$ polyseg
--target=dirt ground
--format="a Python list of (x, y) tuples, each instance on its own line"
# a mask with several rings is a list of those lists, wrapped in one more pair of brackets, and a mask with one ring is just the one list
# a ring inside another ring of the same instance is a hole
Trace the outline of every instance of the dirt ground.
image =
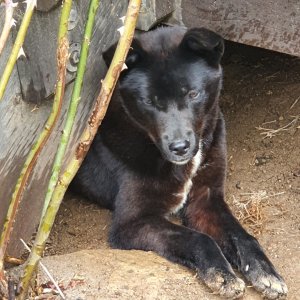
[[(257, 237), (282, 276), (286, 279), (289, 289), (289, 299), (300, 299), (300, 204), (300, 59), (260, 49), (229, 43), (223, 62), (225, 76), (221, 102), (227, 125), (228, 158), (227, 199), (236, 215), (248, 230)], [(111, 255), (116, 256), (114, 250), (110, 250), (106, 240), (111, 218), (111, 213), (68, 193), (61, 207), (47, 249), (47, 255), (64, 254), (87, 249), (97, 249), (105, 259), (97, 263), (103, 266)], [(177, 288), (176, 293), (168, 291), (166, 295), (145, 296), (145, 290), (157, 290), (161, 286), (145, 280), (143, 286), (128, 298), (124, 294), (116, 292), (113, 296), (105, 296), (99, 292), (99, 296), (93, 299), (136, 299), (215, 299), (208, 290), (201, 287), (201, 295), (192, 292), (188, 297), (186, 288)], [(153, 269), (152, 273), (155, 278), (156, 255), (150, 253), (146, 255), (135, 251), (132, 261), (136, 258), (136, 264), (141, 268)], [(119, 289), (128, 274), (123, 277), (119, 273), (120, 281), (111, 285), (109, 289)], [(245, 299), (256, 299), (257, 295), (251, 292)], [(193, 278), (194, 274), (185, 273), (185, 278)], [(69, 262), (73, 256), (67, 256)], [(180, 280), (174, 283), (178, 287)], [(75, 273), (71, 266), (70, 273)], [(64, 273), (69, 272), (64, 268)], [(143, 266), (139, 266), (142, 260)], [(62, 258), (57, 259), (61, 262)]]

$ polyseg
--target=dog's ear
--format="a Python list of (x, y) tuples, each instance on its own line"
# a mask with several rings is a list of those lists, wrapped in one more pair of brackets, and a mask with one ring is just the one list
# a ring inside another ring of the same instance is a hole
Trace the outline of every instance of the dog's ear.
[(180, 47), (186, 50), (191, 51), (207, 60), (210, 64), (214, 65), (218, 65), (224, 52), (224, 41), (222, 37), (216, 33), (205, 28), (192, 28), (186, 32), (181, 42)]
[[(133, 39), (132, 43), (125, 61), (125, 63), (128, 69), (129, 69), (133, 67), (139, 63), (145, 54), (145, 52), (142, 48), (139, 41), (137, 39)], [(108, 68), (110, 65), (117, 46), (117, 42), (116, 44), (112, 45), (109, 49), (104, 52), (103, 53), (103, 58)]]

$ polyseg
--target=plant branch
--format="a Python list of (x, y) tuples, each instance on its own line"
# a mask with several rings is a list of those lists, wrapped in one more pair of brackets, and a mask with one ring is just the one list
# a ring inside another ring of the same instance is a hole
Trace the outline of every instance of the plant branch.
[(83, 81), (89, 49), (93, 28), (95, 17), (99, 3), (99, 0), (91, 0), (89, 5), (88, 16), (85, 28), (84, 37), (83, 35), (80, 57), (78, 65), (77, 73), (74, 85), (73, 90), (64, 128), (59, 146), (57, 151), (52, 169), (52, 172), (48, 187), (47, 192), (44, 203), (43, 211), (41, 221), (43, 217), (48, 206), (58, 179), (66, 148), (69, 141), (70, 136), (74, 122), (78, 106), (80, 99), (81, 89)]
[(26, 36), (27, 30), (29, 26), (34, 9), (36, 6), (36, 0), (26, 0), (26, 5), (27, 5), (25, 13), (20, 27), (13, 47), (10, 56), (3, 73), (0, 82), (0, 101), (1, 101), (5, 91), (8, 82), (14, 67), (17, 59), (18, 59), (20, 53), (23, 53), (21, 48), (24, 42), (24, 40)]
[(17, 3), (13, 3), (13, 1), (11, 0), (6, 0), (4, 1), (5, 9), (5, 19), (4, 24), (0, 38), (0, 56), (5, 45), (11, 29), (15, 24), (15, 22), (13, 18), (13, 13), (14, 9), (17, 5)]
[(97, 99), (90, 117), (86, 128), (81, 136), (80, 140), (76, 149), (75, 155), (71, 159), (67, 166), (66, 170), (60, 176), (40, 227), (37, 234), (36, 239), (22, 278), (22, 296), (17, 300), (23, 300), (27, 291), (30, 280), (42, 255), (46, 241), (48, 238), (61, 202), (68, 186), (79, 168), (104, 117), (117, 81), (129, 49), (134, 33), (137, 18), (139, 11), (141, 0), (130, 0), (125, 21), (125, 25), (124, 32), (121, 36), (113, 59), (105, 78), (102, 83), (101, 91)]
[[(51, 274), (48, 270), (46, 266), (41, 262), (39, 262), (39, 264), (42, 269), (47, 276), (53, 284), (60, 295), (62, 299), (66, 299), (59, 285), (55, 280)], [(23, 239), (20, 239), (21, 242), (25, 248), (30, 254), (31, 250), (28, 246)]]

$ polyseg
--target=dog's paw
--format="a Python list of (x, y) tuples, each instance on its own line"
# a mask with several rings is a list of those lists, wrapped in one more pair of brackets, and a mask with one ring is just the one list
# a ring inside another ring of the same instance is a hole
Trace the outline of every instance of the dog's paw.
[(267, 257), (256, 239), (248, 235), (248, 238), (243, 240), (241, 239), (234, 239), (238, 255), (235, 261), (239, 261), (238, 268), (245, 277), (256, 290), (262, 293), (265, 298), (270, 299), (285, 299), (287, 295), (288, 291), (287, 287), (282, 277), (278, 274), (273, 265)]
[(242, 297), (245, 291), (245, 285), (244, 281), (232, 274), (230, 273), (226, 274), (210, 269), (204, 279), (205, 284), (214, 292), (218, 294), (223, 297), (231, 299), (236, 299)]
[(256, 290), (262, 293), (265, 298), (270, 299), (285, 299), (287, 295), (288, 291), (287, 287), (283, 279), (275, 272), (272, 273), (274, 274), (269, 274), (258, 269), (250, 270), (249, 268), (248, 272), (244, 272), (246, 277)]

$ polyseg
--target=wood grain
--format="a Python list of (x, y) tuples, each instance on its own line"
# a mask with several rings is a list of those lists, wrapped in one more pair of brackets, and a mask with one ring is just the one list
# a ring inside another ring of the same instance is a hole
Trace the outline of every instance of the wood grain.
[(223, 37), (229, 40), (250, 45), (277, 51), (293, 55), (300, 56), (300, 0), (295, 0), (284, 1), (278, 0), (250, 0), (246, 1), (232, 0), (225, 1), (219, 0), (205, 0), (201, 1), (193, 0), (182, 0), (182, 13), (183, 23), (188, 27), (203, 26), (220, 33)]
[[(0, 185), (1, 189), (0, 198), (1, 207), (0, 212), (0, 229), (7, 211), (8, 203), (16, 181), (30, 147), (43, 127), (51, 108), (52, 103), (50, 99), (42, 101), (41, 105), (37, 106), (31, 102), (24, 102), (20, 96), (20, 84), (16, 67), (0, 107)], [(68, 148), (66, 158), (73, 150), (73, 146), (83, 130), (93, 102), (101, 86), (100, 80), (105, 76), (106, 68), (101, 55), (102, 51), (110, 46), (120, 36), (116, 29), (123, 25), (118, 18), (125, 14), (127, 3), (121, 0), (113, 1), (106, 0), (101, 2), (97, 14), (87, 67), (82, 92), (82, 100), (79, 106), (76, 121), (76, 128), (73, 132)], [(25, 193), (17, 218), (12, 236), (12, 241), (9, 246), (8, 253), (13, 256), (18, 255), (23, 248), (19, 241), (20, 237), (28, 241), (39, 220), (51, 168), (51, 164), (56, 151), (59, 138), (72, 89), (72, 82), (66, 90), (64, 107), (62, 111), (62, 115), (57, 126), (49, 140), (47, 146), (41, 154)], [(40, 51), (31, 58), (42, 62), (49, 60), (40, 66), (42, 77), (46, 80), (45, 71), (49, 72), (45, 66), (55, 65), (55, 46), (50, 54), (49, 50)], [(56, 8), (49, 13), (43, 14), (33, 23), (38, 24), (39, 28), (44, 28), (45, 24), (51, 23), (53, 27), (57, 26), (57, 18), (60, 9)], [(88, 1), (78, 1), (74, 2), (78, 7), (80, 18), (77, 27), (78, 33), (83, 32), (84, 22), (87, 10)], [(56, 46), (55, 29), (43, 31), (43, 41), (48, 44), (38, 46), (45, 49), (52, 43)], [(50, 94), (54, 87), (55, 78), (49, 77), (49, 81), (44, 82)], [(81, 34), (70, 33), (70, 42), (80, 42)], [(5, 59), (10, 51), (8, 46), (0, 60), (0, 71), (4, 65)], [(51, 76), (55, 76), (55, 72), (52, 66)], [(0, 16), (0, 27), (2, 18)]]

